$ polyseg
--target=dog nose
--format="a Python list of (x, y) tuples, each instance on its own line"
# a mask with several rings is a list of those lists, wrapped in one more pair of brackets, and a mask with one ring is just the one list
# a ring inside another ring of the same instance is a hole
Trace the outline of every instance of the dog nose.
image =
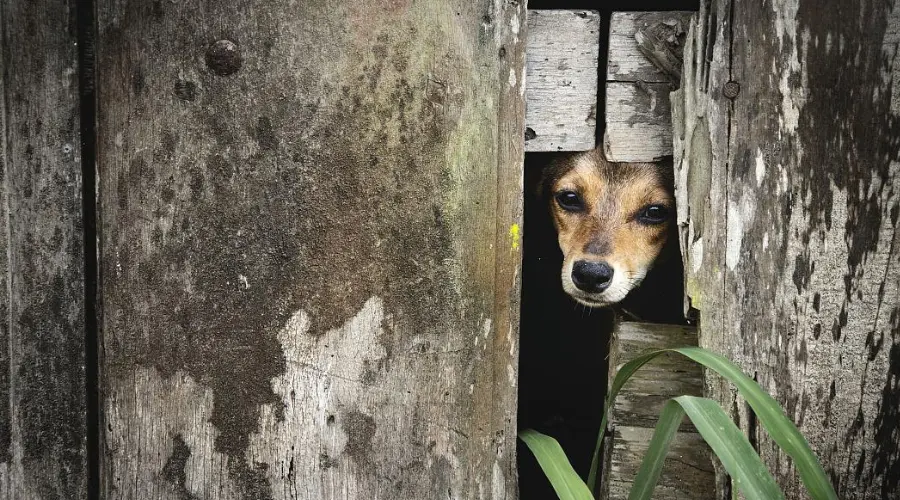
[(614, 272), (612, 268), (604, 262), (582, 261), (574, 262), (572, 274), (572, 280), (578, 289), (591, 293), (598, 293), (604, 291), (611, 283)]

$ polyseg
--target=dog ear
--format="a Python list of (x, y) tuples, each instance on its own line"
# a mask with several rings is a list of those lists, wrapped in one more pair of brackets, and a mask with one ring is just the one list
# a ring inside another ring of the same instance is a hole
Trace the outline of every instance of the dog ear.
[(534, 194), (538, 200), (545, 202), (552, 197), (552, 189), (557, 180), (568, 172), (572, 165), (571, 160), (575, 154), (571, 153), (554, 153), (549, 159), (546, 164), (542, 166), (539, 179), (535, 186)]
[(653, 163), (656, 165), (670, 189), (674, 190), (674, 183), (675, 177), (673, 156), (670, 155), (660, 158)]

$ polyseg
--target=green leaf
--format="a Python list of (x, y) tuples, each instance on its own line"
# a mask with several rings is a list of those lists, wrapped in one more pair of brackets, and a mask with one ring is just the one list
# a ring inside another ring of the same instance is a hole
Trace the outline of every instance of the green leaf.
[(519, 437), (523, 440), (535, 456), (540, 466), (547, 477), (560, 500), (593, 500), (593, 496), (585, 484), (572, 467), (564, 452), (558, 442), (553, 438), (531, 429), (520, 432)]
[(685, 414), (691, 419), (700, 434), (719, 458), (739, 491), (749, 500), (775, 500), (784, 498), (775, 481), (745, 436), (716, 402), (709, 399), (690, 396), (681, 396), (668, 401), (664, 407), (655, 431), (629, 494), (629, 500), (649, 500), (657, 484), (671, 443)]
[(629, 500), (649, 500), (658, 481), (671, 443), (684, 417), (685, 413), (680, 404), (675, 400), (669, 400), (664, 406), (660, 415), (657, 425), (632, 486), (629, 496)]
[(618, 371), (608, 392), (604, 406), (604, 411), (593, 456), (588, 478), (587, 485), (592, 492), (595, 491), (596, 479), (599, 466), (599, 454), (606, 431), (609, 412), (611, 405), (618, 393), (624, 385), (636, 371), (664, 351), (657, 351), (639, 356), (623, 365)]
[(755, 382), (746, 375), (734, 364), (722, 356), (698, 347), (686, 347), (682, 348), (660, 350), (641, 355), (622, 366), (617, 373), (606, 399), (605, 409), (588, 480), (588, 487), (593, 491), (596, 480), (599, 452), (606, 429), (610, 404), (627, 381), (638, 369), (658, 355), (668, 352), (678, 353), (716, 372), (734, 385), (753, 410), (759, 422), (772, 438), (793, 460), (796, 468), (811, 498), (815, 500), (837, 500), (837, 496), (827, 476), (809, 445), (797, 428), (785, 415), (780, 405)]
[(734, 485), (749, 500), (773, 500), (784, 499), (783, 494), (772, 476), (744, 434), (724, 411), (717, 402), (709, 399), (690, 396), (680, 396), (675, 399), (689, 417), (700, 434), (709, 445), (731, 477)]

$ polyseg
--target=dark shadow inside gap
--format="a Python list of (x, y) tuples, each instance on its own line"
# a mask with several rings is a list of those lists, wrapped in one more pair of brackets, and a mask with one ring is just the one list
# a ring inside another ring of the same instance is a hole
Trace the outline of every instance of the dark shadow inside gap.
[(97, 240), (96, 165), (96, 141), (95, 43), (94, 0), (76, 0), (74, 5), (75, 11), (78, 52), (79, 107), (80, 121), (82, 184), (82, 211), (84, 235), (84, 254), (85, 355), (86, 441), (85, 446), (87, 475), (86, 482), (87, 499), (100, 499), (100, 463), (101, 443), (99, 327)]

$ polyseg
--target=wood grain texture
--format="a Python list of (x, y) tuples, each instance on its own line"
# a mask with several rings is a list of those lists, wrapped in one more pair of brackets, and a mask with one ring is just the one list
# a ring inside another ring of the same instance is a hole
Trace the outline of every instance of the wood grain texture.
[(671, 86), (666, 83), (658, 83), (606, 82), (606, 127), (604, 137), (604, 152), (611, 161), (632, 162), (650, 162), (657, 161), (672, 153), (672, 143), (671, 111), (669, 97)]
[[(600, 499), (617, 499), (627, 498), (664, 404), (673, 397), (684, 395), (703, 396), (703, 380), (700, 366), (680, 355), (664, 354), (649, 363), (635, 373), (616, 398), (610, 417), (610, 429), (606, 439)], [(653, 498), (661, 499), (715, 499), (714, 477), (709, 448), (686, 418), (676, 435)], [(697, 345), (696, 327), (630, 322), (617, 323), (610, 349), (610, 383), (623, 364), (650, 350)]]
[(41, 499), (86, 498), (86, 469), (84, 285), (81, 161), (77, 56), (74, 4), (38, 0), (31, 2), (4, 0), (0, 4), (0, 161), (2, 180), (0, 187), (0, 499)]
[(582, 151), (592, 149), (596, 146), (596, 121), (598, 81), (600, 14), (595, 11), (573, 10), (529, 10), (528, 15), (527, 67), (526, 79), (526, 152), (551, 151)]
[(103, 490), (111, 498), (189, 499), (515, 498), (516, 381), (524, 112), (525, 2), (310, 2), (266, 1), (151, 3), (135, 0), (98, 1), (101, 248), (105, 416)]
[[(605, 153), (612, 161), (633, 162), (651, 162), (672, 154), (672, 135), (669, 93), (677, 84), (677, 78), (660, 69), (660, 65), (647, 58), (647, 47), (655, 47), (656, 59), (669, 61), (668, 67), (679, 66), (687, 23), (691, 12), (671, 12), (616, 12), (611, 16), (606, 78), (605, 130), (603, 141)], [(645, 40), (643, 53), (638, 41), (642, 35)], [(661, 40), (661, 44), (648, 43), (651, 38)]]
[[(900, 398), (896, 387), (900, 369), (900, 282), (897, 223), (900, 212), (900, 126), (900, 62), (897, 57), (900, 9), (891, 3), (858, 0), (842, 3), (841, 9), (821, 10), (816, 2), (800, 0), (775, 2), (763, 10), (723, 0), (704, 8), (693, 27), (686, 51), (682, 91), (673, 94), (678, 203), (690, 301), (701, 312), (700, 344), (732, 358), (779, 400), (819, 456), (841, 498), (892, 498), (900, 488)], [(790, 498), (806, 498), (790, 461), (774, 446), (730, 388), (710, 379), (707, 388), (734, 414)], [(730, 80), (741, 88), (732, 102), (722, 92)]]
[[(673, 439), (664, 468), (653, 494), (654, 500), (711, 500), (716, 498), (713, 483), (714, 476), (708, 447), (702, 437), (696, 432), (678, 432)], [(614, 430), (612, 442), (612, 457), (607, 474), (608, 482), (608, 494), (600, 498), (622, 500), (627, 499), (635, 477), (639, 469), (653, 434), (653, 428), (618, 425)]]

